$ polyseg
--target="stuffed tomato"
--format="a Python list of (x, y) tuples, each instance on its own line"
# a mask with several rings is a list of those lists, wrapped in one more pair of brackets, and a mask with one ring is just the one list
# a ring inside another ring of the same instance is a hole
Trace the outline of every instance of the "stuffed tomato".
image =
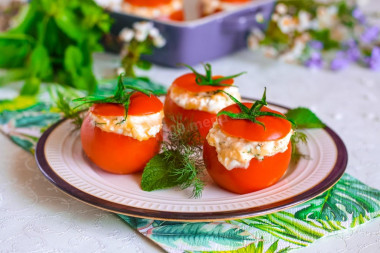
[(143, 169), (148, 161), (159, 152), (160, 146), (162, 139), (163, 104), (157, 97), (139, 92), (135, 92), (128, 97), (129, 101), (127, 112), (125, 105), (118, 103), (95, 103), (89, 110), (85, 118), (81, 128), (81, 138), (83, 150), (90, 160), (105, 171), (117, 174), (127, 174), (139, 171)]
[(293, 133), (292, 124), (288, 121), (284, 115), (265, 106), (266, 102), (262, 103), (256, 102), (255, 104), (251, 103), (234, 104), (223, 109), (218, 115), (217, 120), (208, 134), (204, 145), (203, 156), (206, 166), (208, 172), (216, 184), (225, 189), (232, 192), (242, 194), (253, 192), (270, 186), (276, 183), (285, 173), (289, 165), (292, 153), (290, 140)]
[(220, 76), (213, 76), (211, 70), (211, 65), (205, 64), (206, 75), (200, 74), (191, 68), (193, 72), (185, 74), (177, 78), (172, 84), (167, 93), (164, 105), (165, 119), (166, 122), (169, 127), (177, 120), (181, 121), (185, 124), (191, 127), (197, 128), (203, 140), (206, 137), (209, 130), (212, 126), (216, 119), (216, 116), (219, 111), (227, 106), (232, 104), (234, 102), (223, 92), (219, 92), (222, 90), (227, 92), (233, 95), (240, 100), (240, 96), (238, 88), (234, 85), (234, 78), (242, 74), (242, 73), (235, 75), (226, 77)]
[(148, 18), (161, 19), (171, 19), (172, 15), (174, 18), (172, 19), (178, 20), (178, 13), (182, 13), (183, 4), (183, 0), (124, 0), (122, 7), (123, 11), (132, 14)]
[(252, 2), (252, 0), (202, 0), (202, 5), (203, 15), (205, 16), (223, 11), (227, 11), (236, 10), (234, 9), (240, 8), (245, 5)]

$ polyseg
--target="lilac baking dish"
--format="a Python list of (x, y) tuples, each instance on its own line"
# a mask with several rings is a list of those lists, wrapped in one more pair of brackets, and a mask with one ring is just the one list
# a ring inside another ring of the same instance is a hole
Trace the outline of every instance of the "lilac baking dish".
[[(145, 20), (153, 22), (167, 40), (166, 45), (162, 48), (154, 50), (154, 55), (144, 56), (145, 59), (157, 64), (172, 67), (178, 67), (178, 63), (184, 63), (192, 65), (218, 58), (246, 47), (246, 40), (248, 32), (252, 29), (256, 27), (262, 30), (266, 29), (275, 4), (275, 0), (256, 0), (251, 3), (233, 11), (223, 12), (193, 21), (179, 22), (153, 20), (117, 12), (111, 12), (111, 16), (116, 20), (111, 30), (112, 34), (117, 35), (125, 27), (131, 27), (134, 22)], [(257, 22), (259, 14), (261, 17), (261, 22)]]

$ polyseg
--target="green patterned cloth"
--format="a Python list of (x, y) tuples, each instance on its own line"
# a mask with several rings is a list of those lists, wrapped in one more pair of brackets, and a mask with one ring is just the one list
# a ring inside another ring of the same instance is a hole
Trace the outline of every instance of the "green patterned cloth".
[[(322, 237), (346, 229), (353, 228), (370, 220), (380, 216), (380, 191), (366, 185), (346, 173), (337, 184), (325, 193), (314, 199), (295, 207), (280, 212), (253, 218), (239, 220), (216, 222), (206, 222), (188, 223), (163, 221), (137, 218), (120, 215), (121, 219), (169, 252), (245, 252), (249, 253), (260, 252), (283, 252), (307, 246)], [(23, 109), (13, 110), (23, 106), (15, 104), (21, 102), (0, 101), (0, 131), (10, 137), (12, 141), (26, 150), (33, 153), (36, 142), (43, 131), (49, 126), (60, 119), (61, 115), (54, 111), (54, 106), (45, 98), (45, 102), (40, 102)], [(153, 89), (163, 90), (162, 86), (154, 86)], [(12, 110), (5, 109), (10, 106)], [(105, 90), (99, 92), (104, 94)]]

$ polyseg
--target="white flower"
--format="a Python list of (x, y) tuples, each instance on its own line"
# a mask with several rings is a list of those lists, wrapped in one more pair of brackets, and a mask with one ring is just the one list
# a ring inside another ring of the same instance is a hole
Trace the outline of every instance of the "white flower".
[(157, 36), (153, 38), (153, 42), (154, 46), (158, 48), (163, 48), (161, 47), (165, 46), (166, 42), (165, 38), (160, 35), (158, 36)]
[(302, 54), (306, 46), (306, 45), (305, 41), (301, 38), (297, 38), (294, 44), (290, 50), (280, 56), (279, 59), (285, 62), (290, 63), (296, 63), (299, 58)]
[(130, 42), (133, 38), (135, 34), (133, 30), (128, 28), (124, 28), (120, 31), (119, 36), (119, 38), (124, 42)]
[(301, 10), (298, 15), (298, 23), (297, 30), (300, 32), (302, 32), (306, 30), (310, 29), (311, 25), (311, 16), (308, 12)]
[(285, 15), (279, 19), (277, 23), (281, 31), (286, 34), (290, 33), (294, 31), (296, 27), (296, 23), (294, 18), (293, 17), (289, 15)]
[(118, 76), (124, 73), (125, 72), (124, 68), (120, 67), (118, 67), (117, 69), (116, 67), (116, 72)]
[(150, 30), (153, 28), (153, 23), (151, 22), (141, 21), (143, 22), (138, 22), (133, 24), (133, 28), (134, 28), (136, 34), (135, 36), (136, 40), (141, 42), (146, 40), (148, 35), (149, 35)]
[(276, 10), (279, 14), (283, 15), (287, 13), (288, 9), (286, 5), (282, 3), (278, 4), (277, 3)]
[(121, 7), (122, 0), (95, 0), (96, 3), (100, 6), (104, 8), (109, 9), (114, 11), (118, 11), (122, 8)]
[(160, 34), (160, 33), (158, 29), (154, 27), (149, 31), (149, 36), (153, 38), (153, 39), (161, 35)]
[(248, 44), (248, 48), (252, 50), (255, 50), (259, 48), (259, 39), (255, 36), (252, 34), (251, 33), (248, 37), (247, 44)]
[(318, 7), (317, 12), (318, 27), (321, 29), (326, 28), (330, 28), (334, 26), (337, 23), (338, 19), (337, 14), (338, 10), (336, 6), (331, 6), (327, 8), (325, 7)]
[(263, 47), (264, 53), (264, 55), (267, 57), (273, 58), (277, 56), (278, 55), (278, 51), (275, 48), (271, 47), (265, 47), (264, 49)]
[(258, 38), (260, 40), (264, 39), (265, 35), (261, 29), (258, 28), (254, 28), (251, 30), (251, 34)]
[(276, 13), (275, 12), (272, 16), (272, 20), (276, 22), (279, 20), (280, 16)]
[(265, 21), (264, 15), (260, 12), (261, 13), (257, 13), (255, 17), (257, 23), (261, 24), (262, 23)]

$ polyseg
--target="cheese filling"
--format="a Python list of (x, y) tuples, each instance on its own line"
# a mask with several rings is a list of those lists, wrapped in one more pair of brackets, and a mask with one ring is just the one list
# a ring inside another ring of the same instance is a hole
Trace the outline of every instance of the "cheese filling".
[[(230, 105), (234, 103), (225, 93), (213, 91), (207, 92), (198, 92), (200, 93), (186, 91), (186, 90), (176, 87), (171, 87), (170, 98), (179, 106), (185, 109), (190, 110), (196, 110), (205, 111), (210, 113), (217, 114), (221, 110)], [(240, 101), (241, 99), (238, 88), (236, 87), (228, 87), (223, 90), (235, 97)]]
[(235, 3), (223, 2), (219, 0), (203, 0), (203, 12), (207, 15), (212, 14), (220, 10), (223, 11), (231, 11), (240, 8), (240, 7), (249, 3), (251, 2), (244, 2), (238, 3), (240, 2)]
[(219, 124), (216, 121), (208, 134), (206, 138), (210, 145), (216, 148), (219, 162), (228, 170), (231, 170), (235, 168), (248, 168), (252, 157), (262, 161), (267, 156), (272, 156), (278, 153), (286, 152), (291, 137), (293, 133), (292, 129), (284, 138), (274, 141), (259, 142), (246, 140), (242, 138), (231, 136), (223, 132)]
[(147, 7), (135, 6), (124, 2), (122, 5), (122, 10), (127, 13), (131, 13), (132, 14), (149, 18), (154, 18), (167, 17), (171, 15), (172, 13), (181, 9), (182, 9), (182, 1), (180, 0), (173, 0), (170, 4), (162, 5), (155, 7), (150, 7), (152, 8)]
[(160, 132), (163, 126), (162, 121), (164, 116), (162, 109), (160, 112), (152, 114), (140, 116), (127, 115), (129, 116), (123, 122), (124, 116), (100, 116), (89, 112), (89, 116), (92, 120), (94, 125), (100, 128), (101, 130), (131, 137), (140, 141), (143, 141), (156, 136), (156, 134)]

